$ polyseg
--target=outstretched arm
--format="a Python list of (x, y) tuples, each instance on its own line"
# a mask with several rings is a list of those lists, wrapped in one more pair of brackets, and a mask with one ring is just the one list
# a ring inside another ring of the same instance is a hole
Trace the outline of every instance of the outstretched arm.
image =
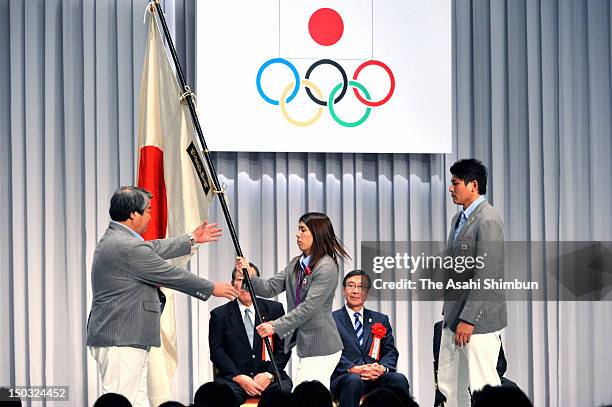
[(225, 297), (231, 299), (235, 298), (238, 293), (229, 283), (213, 283), (205, 279), (193, 274), (186, 270), (175, 266), (166, 261), (155, 252), (147, 242), (141, 242), (135, 245), (127, 256), (129, 263), (129, 268), (137, 280), (152, 285), (157, 285), (170, 288), (187, 294), (202, 300), (206, 300), (212, 295)]
[[(261, 278), (251, 273), (250, 275), (254, 291), (256, 295), (266, 298), (272, 298), (285, 291), (285, 278), (289, 268), (289, 264), (287, 267), (268, 279)], [(235, 266), (239, 273), (245, 268), (250, 271), (249, 263), (246, 259), (237, 257)]]
[(152, 240), (147, 243), (151, 245), (152, 250), (156, 252), (160, 257), (166, 260), (187, 255), (192, 251), (192, 244), (213, 242), (218, 240), (222, 236), (220, 227), (218, 229), (218, 223), (209, 224), (206, 220), (201, 224), (192, 232), (193, 241), (192, 243), (188, 235), (184, 235), (176, 237), (165, 239)]

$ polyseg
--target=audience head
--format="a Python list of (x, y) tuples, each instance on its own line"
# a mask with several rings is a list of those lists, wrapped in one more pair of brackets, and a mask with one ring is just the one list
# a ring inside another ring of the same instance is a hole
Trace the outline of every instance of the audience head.
[(332, 407), (332, 396), (328, 389), (320, 382), (315, 380), (316, 381), (306, 381), (299, 384), (293, 391), (293, 397), (295, 405), (307, 407), (313, 406), (322, 407)]
[(532, 407), (533, 405), (524, 392), (517, 387), (495, 386), (491, 386), (487, 385), (481, 390), (473, 393), (472, 398), (472, 407), (487, 407), (491, 406), (498, 407)]
[(176, 401), (168, 401), (159, 405), (159, 407), (184, 407), (186, 406), (181, 403)]
[(216, 382), (209, 382), (200, 386), (200, 387), (196, 392), (194, 398), (194, 405), (201, 407), (209, 407), (224, 406), (233, 407), (237, 405), (234, 393), (228, 385)]
[(371, 278), (362, 270), (353, 270), (346, 274), (343, 280), (343, 292), (346, 303), (350, 308), (359, 309), (363, 306), (367, 298), (368, 291), (371, 285)]
[(277, 389), (272, 389), (263, 393), (263, 394), (258, 404), (258, 407), (282, 407), (291, 406), (293, 399), (291, 393)]
[[(247, 290), (242, 289), (242, 284), (244, 280), (242, 270), (237, 270), (235, 267), (232, 272), (232, 284), (239, 293), (238, 300), (243, 304), (249, 305), (252, 300), (250, 294)], [(257, 266), (250, 262), (249, 263), (249, 268), (251, 272), (254, 271), (256, 276), (260, 277), (260, 272)]]
[(418, 407), (418, 405), (405, 389), (403, 389), (397, 386), (389, 385), (382, 385), (366, 395), (361, 406), (364, 407), (387, 407), (391, 406), (406, 407)]
[(338, 263), (338, 259), (344, 260), (350, 258), (345, 248), (336, 235), (331, 222), (326, 214), (315, 212), (310, 212), (301, 216), (298, 223), (297, 242), (299, 248), (304, 255), (311, 256), (310, 263), (311, 267), (315, 266), (325, 255), (328, 255)]
[(407, 389), (404, 388), (397, 385), (391, 384), (385, 385), (397, 395), (400, 399), (402, 403), (405, 407), (418, 407), (418, 405)]
[(468, 206), (480, 196), (486, 194), (487, 182), (487, 172), (486, 168), (479, 160), (473, 159), (464, 159), (454, 163), (450, 168), (451, 178), (451, 184), (448, 189), (455, 204), (464, 206), (464, 208)]
[(20, 406), (23, 404), (22, 403), (19, 397), (11, 397), (11, 393), (9, 388), (1, 387), (0, 388), (0, 401), (2, 406), (5, 406), (9, 407), (14, 406)]
[(95, 403), (93, 407), (132, 407), (132, 405), (128, 399), (124, 396), (120, 394), (114, 393), (106, 393), (99, 397)]

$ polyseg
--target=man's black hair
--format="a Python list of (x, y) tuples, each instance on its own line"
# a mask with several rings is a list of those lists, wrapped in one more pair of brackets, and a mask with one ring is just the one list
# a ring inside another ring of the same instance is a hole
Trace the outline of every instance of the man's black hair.
[(316, 380), (311, 381), (305, 381), (296, 386), (293, 392), (294, 404), (298, 407), (308, 407), (312, 406), (323, 407), (332, 407), (333, 405), (332, 396), (329, 390), (320, 382)]
[[(346, 274), (343, 280), (343, 286), (346, 287), (347, 282), (349, 278), (356, 276), (362, 276), (361, 280), (364, 287), (368, 289), (371, 287), (371, 279), (369, 275), (364, 271), (359, 269), (355, 269), (357, 270), (353, 270)], [(366, 284), (363, 283), (365, 282)]]
[(531, 401), (519, 387), (494, 386), (486, 385), (484, 388), (476, 392), (472, 396), (472, 406), (476, 407), (493, 406), (491, 405), (502, 407), (510, 406), (515, 407), (532, 407), (533, 405)]
[(185, 405), (177, 401), (167, 401), (159, 405), (159, 407), (186, 407)]
[(479, 160), (472, 158), (464, 159), (455, 162), (450, 168), (450, 173), (455, 177), (463, 180), (465, 185), (473, 181), (476, 181), (478, 185), (478, 193), (481, 195), (486, 195), (487, 179), (488, 175), (486, 167)]
[(114, 393), (105, 393), (98, 398), (92, 407), (130, 407), (132, 406), (129, 400), (124, 396), (120, 394)]
[(285, 390), (281, 390), (278, 388), (271, 388), (263, 393), (257, 405), (259, 407), (286, 407), (293, 404), (293, 398), (291, 393)]
[(153, 195), (148, 191), (141, 188), (130, 186), (122, 186), (115, 191), (111, 199), (109, 213), (112, 220), (119, 222), (126, 221), (132, 213), (137, 212), (142, 215), (143, 215)]
[(363, 407), (385, 407), (389, 406), (402, 407), (413, 407), (411, 406), (406, 406), (399, 395), (392, 389), (389, 386), (383, 385), (376, 388), (365, 396), (361, 405)]
[(202, 384), (196, 392), (194, 398), (194, 405), (201, 407), (210, 407), (223, 406), (232, 407), (237, 406), (236, 397), (229, 385), (213, 381)]

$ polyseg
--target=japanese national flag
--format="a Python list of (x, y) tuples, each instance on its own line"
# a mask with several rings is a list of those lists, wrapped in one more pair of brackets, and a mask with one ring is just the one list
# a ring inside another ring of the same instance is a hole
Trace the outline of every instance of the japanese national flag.
[[(152, 218), (147, 231), (143, 236), (147, 240), (176, 236), (193, 231), (207, 216), (212, 193), (208, 176), (199, 154), (200, 148), (196, 139), (187, 105), (180, 101), (182, 93), (167, 57), (155, 16), (148, 13), (148, 38), (141, 84), (138, 139), (139, 153), (138, 186), (146, 189), (152, 193)], [(166, 297), (166, 303), (161, 318), (161, 348), (152, 347), (149, 356), (148, 383), (148, 394), (152, 407), (172, 399), (171, 385), (178, 361), (175, 314), (172, 289), (162, 289)], [(177, 266), (185, 266), (191, 255), (171, 261)], [(195, 171), (196, 161), (201, 171)]]
[(280, 3), (279, 11), (279, 35), (280, 55), (285, 58), (292, 59), (314, 59), (331, 58), (336, 60), (343, 59), (366, 60), (372, 58), (373, 50), (373, 31), (372, 27), (373, 7), (373, 0), (338, 0), (334, 1), (312, 0), (293, 0)]

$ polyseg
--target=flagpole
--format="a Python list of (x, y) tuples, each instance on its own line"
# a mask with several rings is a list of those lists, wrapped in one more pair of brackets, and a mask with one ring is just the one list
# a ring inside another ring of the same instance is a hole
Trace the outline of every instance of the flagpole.
[[(197, 114), (193, 97), (194, 95), (186, 82), (176, 51), (172, 38), (168, 29), (162, 8), (158, 0), (153, 0), (163, 31), (166, 40), (175, 66), (181, 90), (188, 105), (192, 120), (194, 126), (203, 149), (203, 154), (209, 169), (215, 191), (218, 196), (235, 249), (237, 256), (244, 257), (224, 194), (221, 188), (217, 173), (210, 155)], [(258, 307), (251, 279), (248, 271), (245, 267), (242, 271), (247, 288), (252, 299), (255, 313), (255, 322), (262, 322), (261, 314)], [(273, 354), (273, 350), (268, 337), (263, 337), (264, 343), (272, 364), (276, 381), (282, 391), (283, 387), (279, 370)]]

